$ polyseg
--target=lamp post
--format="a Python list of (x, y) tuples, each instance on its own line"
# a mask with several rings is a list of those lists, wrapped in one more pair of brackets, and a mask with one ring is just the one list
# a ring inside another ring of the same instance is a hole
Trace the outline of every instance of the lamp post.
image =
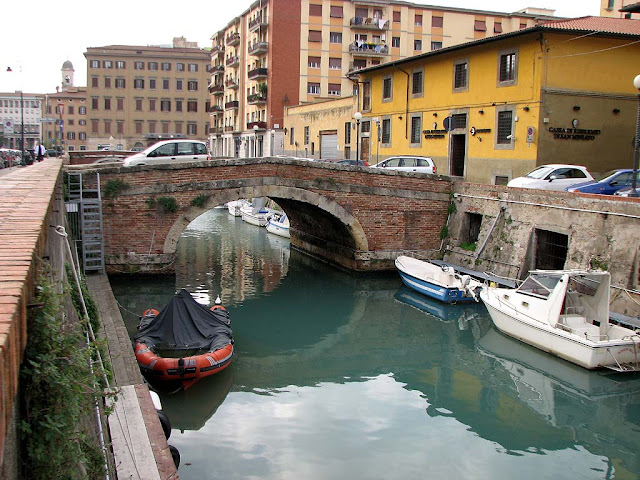
[(21, 156), (23, 165), (26, 165), (25, 152), (25, 147), (24, 124), (24, 99), (22, 90), (18, 90), (15, 92), (20, 94), (21, 119)]
[(353, 115), (353, 117), (356, 121), (356, 160), (358, 165), (360, 161), (359, 145), (360, 143), (360, 122), (362, 117), (362, 113), (358, 111), (356, 111)]
[(254, 124), (253, 128), (254, 132), (254, 157), (257, 157), (257, 139), (258, 125)]
[(638, 105), (637, 118), (635, 138), (634, 147), (634, 161), (632, 181), (631, 190), (628, 197), (638, 197), (639, 195), (636, 188), (637, 184), (638, 168), (639, 159), (640, 125), (640, 75), (637, 75), (633, 81), (634, 86), (638, 91)]

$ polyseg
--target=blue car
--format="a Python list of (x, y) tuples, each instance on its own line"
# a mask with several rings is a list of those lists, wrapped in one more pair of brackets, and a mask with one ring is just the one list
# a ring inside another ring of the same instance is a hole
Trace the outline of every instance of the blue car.
[[(633, 169), (616, 169), (608, 172), (600, 176), (597, 180), (578, 183), (564, 189), (569, 192), (576, 192), (596, 194), (613, 195), (618, 190), (631, 186), (633, 173)], [(640, 185), (640, 171), (638, 171), (636, 179), (637, 184)]]

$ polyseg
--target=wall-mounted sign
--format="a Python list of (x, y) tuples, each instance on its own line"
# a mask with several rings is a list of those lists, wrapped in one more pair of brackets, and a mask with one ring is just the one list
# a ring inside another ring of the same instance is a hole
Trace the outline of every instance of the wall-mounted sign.
[(491, 131), (492, 130), (488, 128), (482, 129), (478, 129), (474, 127), (471, 127), (470, 132), (471, 135), (473, 136), (480, 133), (490, 133)]
[(526, 143), (528, 143), (529, 144), (534, 142), (535, 136), (535, 127), (531, 126), (529, 126), (527, 127), (526, 138)]
[(423, 130), (422, 133), (424, 134), (424, 138), (427, 139), (441, 138), (445, 138), (445, 134), (447, 133), (447, 130), (442, 130), (435, 129), (431, 130)]
[(553, 134), (554, 139), (586, 140), (595, 140), (596, 136), (600, 134), (602, 130), (596, 129), (586, 129), (570, 128), (554, 127), (550, 127), (549, 132)]
[(447, 116), (443, 121), (443, 125), (446, 130), (450, 131), (456, 129), (456, 123), (455, 119), (451, 116)]

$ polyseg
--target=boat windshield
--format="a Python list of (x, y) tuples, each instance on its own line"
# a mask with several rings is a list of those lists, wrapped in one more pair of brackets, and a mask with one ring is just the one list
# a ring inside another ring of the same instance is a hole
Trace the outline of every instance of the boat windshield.
[(533, 274), (528, 277), (518, 289), (518, 292), (523, 293), (530, 294), (547, 298), (558, 282), (560, 281), (561, 277), (557, 275), (537, 274)]

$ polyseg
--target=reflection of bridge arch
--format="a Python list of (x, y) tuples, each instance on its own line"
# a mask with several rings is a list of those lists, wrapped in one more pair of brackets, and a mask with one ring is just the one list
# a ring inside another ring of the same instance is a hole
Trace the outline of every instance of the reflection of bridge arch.
[[(186, 227), (198, 216), (216, 206), (242, 198), (268, 197), (275, 201), (287, 214), (291, 223), (291, 233), (293, 242), (313, 243), (315, 230), (324, 230), (321, 242), (331, 242), (343, 249), (347, 248), (356, 251), (368, 251), (368, 242), (364, 230), (356, 218), (342, 206), (332, 199), (314, 192), (294, 187), (267, 185), (261, 185), (228, 190), (217, 190), (209, 197), (203, 206), (197, 207), (191, 206), (188, 211), (176, 219), (165, 239), (163, 250), (163, 254), (174, 254), (179, 237)], [(327, 240), (327, 233), (331, 238)]]

